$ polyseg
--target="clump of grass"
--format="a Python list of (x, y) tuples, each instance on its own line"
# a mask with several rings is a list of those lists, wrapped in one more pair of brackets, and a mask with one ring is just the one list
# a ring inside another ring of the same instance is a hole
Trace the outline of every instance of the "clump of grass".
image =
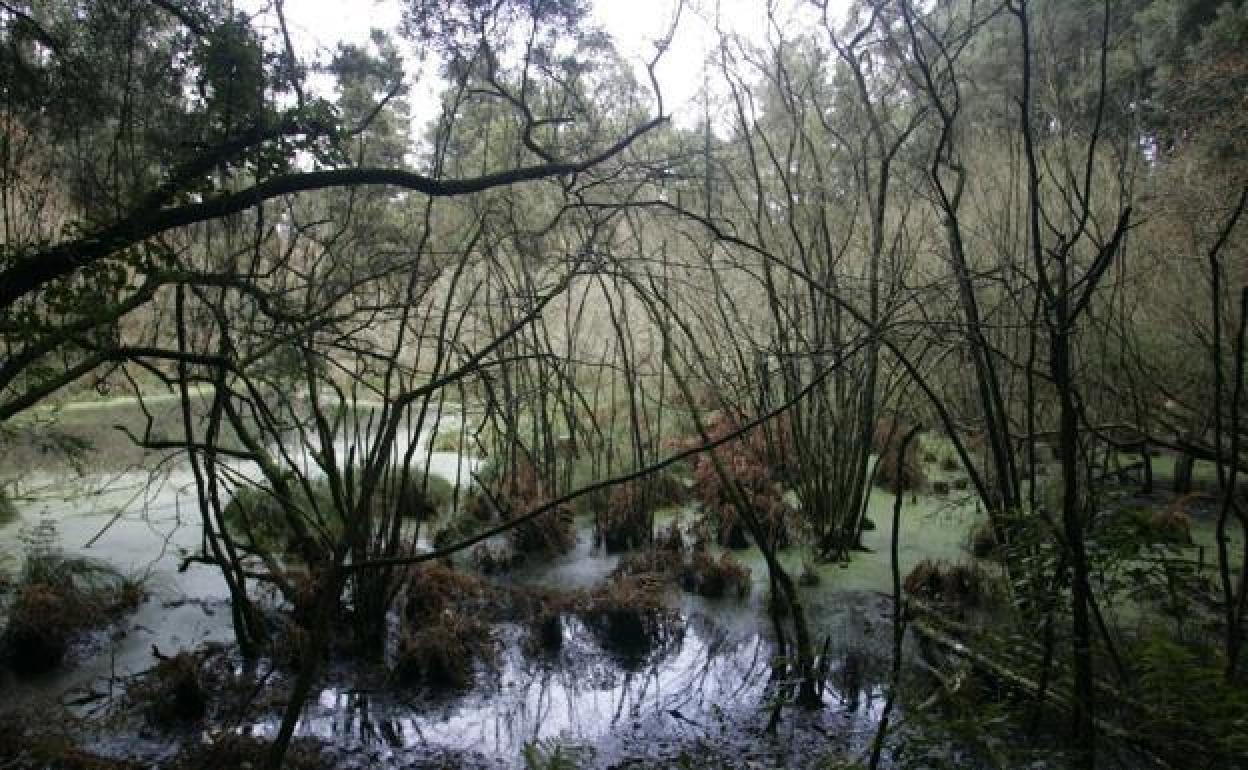
[[(432, 444), (433, 451), (440, 452), (459, 452), (461, 448), (461, 444), (463, 437), (459, 430), (439, 430), (433, 439)], [(470, 448), (466, 443), (463, 448), (466, 450)]]
[[(475, 474), (480, 484), (490, 489), (489, 494), (480, 486), (470, 491), (465, 506), (468, 515), (457, 518), (481, 521), (487, 521), (495, 517), (496, 507), (504, 518), (524, 513), (545, 504), (550, 498), (536, 469), (530, 461), (522, 458), (509, 467), (491, 462)], [(575, 545), (576, 539), (573, 510), (567, 506), (560, 506), (509, 530), (508, 537), (512, 549), (516, 554), (533, 555), (551, 555), (565, 553)], [(468, 527), (463, 522), (458, 527)]]
[(669, 554), (682, 554), (686, 548), (685, 539), (677, 521), (673, 521), (655, 537), (654, 546), (656, 551)]
[(920, 599), (963, 607), (977, 607), (987, 596), (987, 577), (975, 565), (955, 564), (925, 559), (916, 565), (906, 577), (904, 583), (905, 592)]
[(521, 753), (524, 761), (524, 770), (578, 770), (582, 765), (576, 755), (576, 751), (561, 744), (556, 739), (547, 739), (542, 741), (526, 742)]
[(310, 562), (319, 560), (323, 548), (315, 542), (298, 539), (291, 517), (298, 517), (309, 529), (321, 528), (333, 539), (341, 535), (343, 526), (342, 516), (336, 509), (328, 482), (322, 479), (310, 481), (306, 487), (291, 476), (288, 483), (293, 497), (288, 509), (272, 490), (257, 486), (239, 487), (222, 513), (231, 534), (248, 548), (270, 552), (299, 556)]
[(27, 672), (46, 671), (62, 663), (71, 643), (83, 633), (107, 624), (137, 607), (146, 595), (142, 582), (125, 576), (113, 567), (92, 559), (67, 555), (59, 548), (40, 545), (28, 551), (23, 569), (15, 583), (16, 596), (10, 609), (8, 622), (0, 639), (0, 645), (13, 668)]
[(496, 650), (495, 640), (490, 628), (482, 618), (484, 603), (490, 600), (489, 586), (480, 579), (437, 564), (427, 564), (412, 570), (405, 588), (407, 598), (402, 607), (398, 645), (393, 672), (401, 682), (465, 690), (472, 685), (476, 662), (493, 660)]
[(432, 623), (416, 628), (409, 627), (399, 638), (394, 672), (400, 681), (407, 684), (421, 683), (429, 686), (462, 690), (470, 687), (474, 679), (474, 664), (477, 660), (493, 658), (494, 642), (491, 630), (483, 621), (456, 611), (448, 611)]
[(680, 573), (680, 581), (685, 590), (710, 598), (719, 598), (731, 593), (742, 599), (748, 596), (751, 588), (750, 569), (739, 562), (731, 553), (724, 552), (717, 561), (705, 550), (693, 554), (689, 562), (682, 566)]
[(676, 582), (686, 591), (710, 598), (719, 598), (730, 595), (745, 599), (751, 590), (750, 569), (743, 565), (731, 552), (724, 552), (717, 558), (713, 557), (707, 548), (692, 548), (688, 557), (685, 551), (684, 538), (677, 524), (673, 521), (650, 548), (623, 556), (612, 573), (612, 578), (623, 579), (635, 578), (647, 581)]
[(597, 588), (576, 598), (573, 602), (573, 608), (603, 647), (627, 663), (636, 663), (646, 658), (651, 652), (664, 646), (673, 639), (680, 620), (679, 614), (666, 607), (662, 598), (662, 582), (654, 576), (613, 577)]
[(509, 540), (514, 551), (520, 554), (552, 555), (566, 553), (575, 546), (576, 538), (574, 519), (572, 511), (565, 506), (560, 506), (520, 525), (509, 531)]
[(529, 623), (529, 645), (532, 650), (549, 654), (557, 653), (563, 646), (563, 624), (562, 613), (556, 608), (548, 607), (534, 614)]
[(821, 581), (821, 576), (816, 566), (807, 559), (803, 559), (802, 566), (798, 581), (800, 585), (811, 587), (819, 585)]
[(677, 554), (674, 560), (672, 553), (662, 551), (657, 548), (653, 547), (623, 555), (611, 575), (622, 577), (656, 575), (664, 579), (676, 576), (681, 565), (681, 555)]
[(595, 545), (602, 548), (609, 554), (641, 547), (652, 541), (650, 509), (642, 482), (631, 482), (614, 487), (610, 492), (606, 504), (595, 512), (594, 525)]
[(447, 479), (433, 474), (413, 473), (402, 473), (398, 485), (384, 485), (375, 502), (375, 508), (393, 507), (403, 517), (426, 521), (449, 511), (454, 499), (455, 485)]
[(182, 651), (171, 657), (160, 657), (158, 664), (127, 684), (126, 700), (144, 714), (149, 723), (158, 727), (167, 727), (198, 722), (206, 715), (212, 698), (211, 688), (207, 681), (203, 670), (206, 656), (217, 652), (211, 648), (201, 653)]
[(881, 456), (898, 447), (912, 426), (895, 415), (885, 415), (876, 420), (872, 434), (872, 452)]
[(435, 548), (442, 549), (464, 540), (478, 532), (486, 522), (482, 521), (468, 511), (452, 511), (443, 518), (439, 526), (434, 530), (431, 540)]

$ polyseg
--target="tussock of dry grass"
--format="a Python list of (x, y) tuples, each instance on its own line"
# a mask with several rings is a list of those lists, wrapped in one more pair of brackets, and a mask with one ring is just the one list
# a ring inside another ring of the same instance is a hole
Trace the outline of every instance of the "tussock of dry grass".
[(60, 664), (74, 639), (86, 632), (105, 625), (137, 607), (146, 595), (140, 582), (126, 577), (112, 567), (91, 559), (70, 556), (55, 548), (38, 548), (27, 555), (24, 567), (14, 586), (16, 593), (0, 643), (5, 655), (14, 667), (24, 672), (49, 670)]
[(987, 577), (974, 565), (954, 564), (926, 559), (916, 565), (905, 578), (903, 587), (908, 594), (923, 600), (966, 607), (978, 607), (987, 597)]

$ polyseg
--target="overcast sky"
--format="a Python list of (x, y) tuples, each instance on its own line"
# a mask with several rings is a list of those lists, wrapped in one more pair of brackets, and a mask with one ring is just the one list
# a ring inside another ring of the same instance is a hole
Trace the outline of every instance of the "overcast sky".
[[(657, 71), (667, 110), (681, 123), (690, 124), (702, 111), (695, 98), (703, 82), (703, 63), (716, 42), (715, 25), (762, 42), (767, 30), (766, 4), (761, 0), (688, 0), (680, 19), (677, 35)], [(289, 29), (301, 56), (309, 57), (316, 51), (330, 52), (338, 42), (366, 43), (371, 28), (395, 29), (400, 19), (399, 0), (359, 0), (350, 3), (339, 0), (286, 0), (285, 7)], [(612, 36), (620, 53), (637, 65), (639, 77), (645, 77), (640, 63), (653, 55), (653, 42), (670, 26), (677, 0), (594, 0), (594, 18)], [(431, 72), (420, 72), (413, 67), (408, 70), (414, 82), (412, 100), (415, 122), (423, 124), (436, 111), (438, 83)], [(781, 18), (787, 18), (802, 0), (780, 0)], [(266, 0), (241, 0), (240, 5), (253, 11), (267, 5)], [(830, 0), (834, 7), (848, 0)]]

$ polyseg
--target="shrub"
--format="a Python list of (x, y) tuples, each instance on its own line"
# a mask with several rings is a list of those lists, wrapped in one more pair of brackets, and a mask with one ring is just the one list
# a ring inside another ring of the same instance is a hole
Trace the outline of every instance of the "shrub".
[[(694, 465), (694, 490), (713, 522), (717, 542), (724, 547), (741, 549), (749, 546), (745, 525), (737, 508), (736, 496), (731, 488), (725, 486), (715, 466), (715, 460), (728, 469), (744, 500), (763, 527), (768, 546), (783, 548), (792, 542), (790, 521), (795, 513), (785, 500), (782, 486), (785, 476), (784, 468), (776, 462), (772, 448), (761, 428), (757, 428), (698, 457)], [(709, 427), (708, 436), (713, 439), (722, 438), (738, 429), (738, 421), (722, 416)]]

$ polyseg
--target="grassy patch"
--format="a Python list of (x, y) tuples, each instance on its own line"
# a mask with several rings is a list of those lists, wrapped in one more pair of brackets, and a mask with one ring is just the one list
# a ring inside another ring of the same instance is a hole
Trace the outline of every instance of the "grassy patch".
[(137, 607), (145, 595), (142, 583), (123, 575), (113, 567), (91, 559), (66, 555), (59, 547), (39, 546), (27, 553), (25, 564), (14, 586), (15, 596), (0, 643), (7, 659), (14, 668), (26, 672), (45, 671), (60, 664), (74, 639), (87, 631), (103, 626)]

